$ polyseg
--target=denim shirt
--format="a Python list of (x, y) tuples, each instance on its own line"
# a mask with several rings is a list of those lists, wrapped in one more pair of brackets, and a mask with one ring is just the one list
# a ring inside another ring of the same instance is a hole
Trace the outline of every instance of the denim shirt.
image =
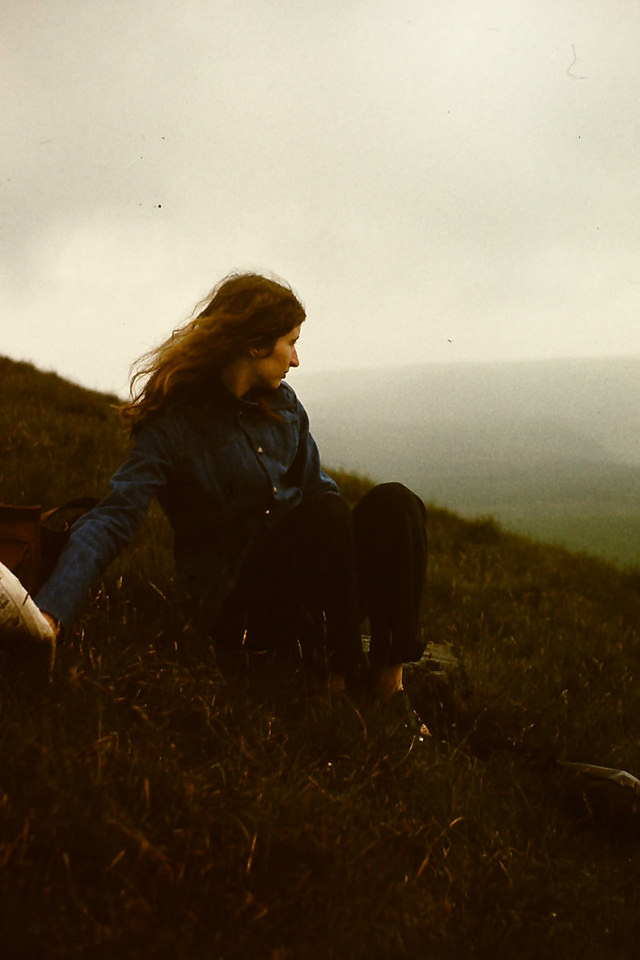
[(309, 495), (319, 492), (339, 493), (336, 484), (321, 469), (317, 446), (310, 433), (307, 414), (291, 388), (285, 383), (268, 395), (268, 403), (279, 419), (270, 418), (259, 403), (249, 398), (239, 400), (220, 383), (216, 383), (207, 395), (173, 400), (159, 414), (148, 416), (137, 429), (130, 456), (111, 479), (111, 493), (74, 525), (68, 542), (52, 574), (35, 598), (39, 607), (69, 626), (78, 614), (88, 590), (132, 537), (145, 515), (152, 497), (156, 495), (173, 528), (175, 562), (182, 595), (206, 606), (210, 617), (214, 617), (237, 578), (244, 554), (257, 535)]

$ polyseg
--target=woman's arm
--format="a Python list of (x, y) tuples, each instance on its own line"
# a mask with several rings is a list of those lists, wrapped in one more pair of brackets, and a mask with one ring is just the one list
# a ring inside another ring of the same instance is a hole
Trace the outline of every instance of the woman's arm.
[(44, 613), (64, 627), (68, 627), (77, 616), (89, 590), (124, 546), (128, 544), (146, 514), (152, 496), (166, 484), (172, 462), (171, 447), (160, 420), (152, 425), (142, 428), (129, 456), (111, 480), (111, 492), (95, 507), (74, 524), (70, 537), (50, 577), (35, 597), (35, 602)]

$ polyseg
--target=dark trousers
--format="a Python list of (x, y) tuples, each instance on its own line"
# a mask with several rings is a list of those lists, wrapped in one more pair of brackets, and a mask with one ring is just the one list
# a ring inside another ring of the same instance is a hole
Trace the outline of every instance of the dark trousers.
[(426, 511), (420, 499), (400, 483), (386, 483), (371, 489), (352, 511), (337, 494), (319, 494), (306, 499), (256, 539), (243, 564), (234, 589), (224, 605), (213, 633), (218, 652), (224, 657), (243, 639), (248, 650), (273, 650), (292, 642), (318, 644), (320, 635), (325, 645), (329, 671), (349, 676), (359, 672), (363, 658), (360, 633), (361, 622), (368, 616), (371, 634), (370, 659), (372, 667), (418, 660), (424, 649), (419, 622), (420, 600), (426, 576)]

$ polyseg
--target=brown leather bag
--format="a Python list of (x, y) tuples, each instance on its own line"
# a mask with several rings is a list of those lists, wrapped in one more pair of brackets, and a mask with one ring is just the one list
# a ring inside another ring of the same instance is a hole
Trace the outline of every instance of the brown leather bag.
[(0, 561), (12, 571), (31, 594), (35, 593), (49, 576), (68, 538), (71, 527), (76, 520), (99, 502), (97, 498), (84, 497), (73, 500), (51, 510), (43, 512), (41, 506), (19, 506), (0, 504)]

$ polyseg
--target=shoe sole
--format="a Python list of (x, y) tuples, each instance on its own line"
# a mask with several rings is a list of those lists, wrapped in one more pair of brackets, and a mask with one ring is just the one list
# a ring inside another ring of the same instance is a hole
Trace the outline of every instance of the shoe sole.
[(55, 656), (56, 634), (20, 581), (4, 564), (0, 563), (0, 638), (5, 639), (31, 642), (40, 645), (42, 650), (48, 650), (51, 667)]

